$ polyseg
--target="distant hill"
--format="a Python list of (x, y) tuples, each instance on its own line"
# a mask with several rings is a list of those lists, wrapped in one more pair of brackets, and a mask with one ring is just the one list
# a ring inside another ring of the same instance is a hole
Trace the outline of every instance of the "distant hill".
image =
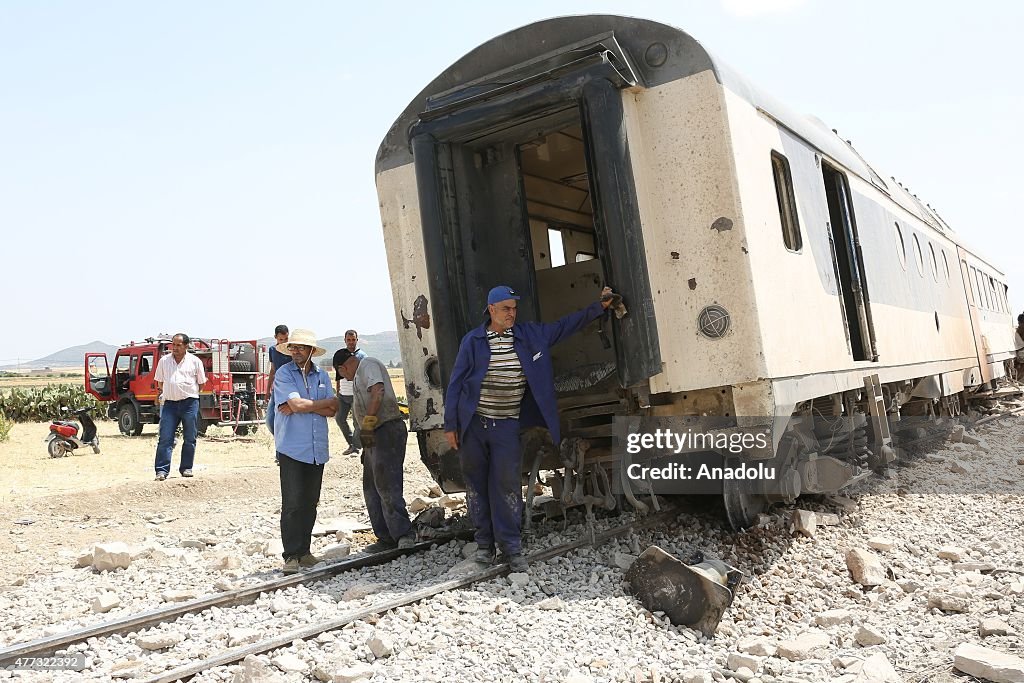
[[(20, 363), (21, 369), (41, 369), (45, 367), (83, 367), (85, 353), (90, 352), (106, 353), (111, 359), (118, 347), (99, 341), (95, 341), (85, 344), (66, 348), (44, 357), (34, 360)], [(9, 365), (0, 369), (11, 370), (20, 367), (15, 365)]]
[[(89, 343), (71, 347), (58, 351), (45, 357), (15, 365), (1, 366), (0, 370), (31, 369), (70, 367), (83, 367), (86, 352), (106, 353), (111, 360), (118, 348), (100, 341), (94, 341)], [(379, 359), (387, 365), (391, 362), (400, 363), (401, 358), (396, 330), (361, 336), (359, 348), (368, 355)], [(344, 335), (321, 339), (320, 344), (328, 350), (325, 359), (327, 366), (336, 350), (344, 347)], [(258, 340), (268, 345), (275, 343), (271, 336)]]

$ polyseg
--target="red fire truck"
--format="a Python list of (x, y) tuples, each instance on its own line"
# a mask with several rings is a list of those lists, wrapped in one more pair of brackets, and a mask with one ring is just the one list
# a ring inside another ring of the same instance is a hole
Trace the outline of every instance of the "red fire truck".
[[(230, 426), (238, 434), (249, 434), (263, 422), (267, 401), (267, 381), (270, 367), (267, 348), (255, 340), (193, 339), (190, 349), (204, 364), (208, 381), (200, 388), (198, 432), (205, 435), (208, 425)], [(113, 373), (105, 353), (87, 353), (85, 357), (85, 390), (99, 400), (108, 403), (107, 416), (117, 420), (121, 434), (132, 436), (141, 434), (144, 424), (156, 424), (160, 421), (155, 372), (162, 358), (170, 352), (171, 337), (148, 337), (141, 343), (132, 342), (119, 348), (113, 358)]]

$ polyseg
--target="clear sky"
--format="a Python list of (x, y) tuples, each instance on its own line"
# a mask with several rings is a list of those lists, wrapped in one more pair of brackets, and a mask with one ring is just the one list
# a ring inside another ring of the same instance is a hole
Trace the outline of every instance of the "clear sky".
[(893, 175), (938, 210), (963, 239), (993, 259), (1007, 274), (1015, 311), (1024, 285), (1019, 213), (1024, 105), (1020, 71), (1024, 2), (838, 2), (831, 0), (720, 0), (653, 2), (359, 2), (37, 2), (9, 0), (0, 5), (0, 311), (0, 366), (98, 339), (115, 345), (164, 331), (237, 338), (269, 335), (279, 321), (332, 337), (353, 326), (365, 334), (396, 329), (373, 176), (374, 152), (387, 129), (413, 96), (439, 72), (478, 44), (513, 28), (551, 16), (594, 12), (628, 14), (669, 23), (689, 32), (718, 57), (798, 111), (814, 114), (848, 138), (884, 178)]

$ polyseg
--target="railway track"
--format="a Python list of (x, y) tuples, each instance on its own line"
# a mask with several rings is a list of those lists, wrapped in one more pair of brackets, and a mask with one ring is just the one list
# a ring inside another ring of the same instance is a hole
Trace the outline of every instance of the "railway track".
[(204, 611), (213, 607), (230, 607), (252, 603), (263, 594), (318, 581), (349, 571), (386, 564), (400, 557), (429, 549), (432, 545), (458, 539), (467, 533), (421, 542), (408, 549), (395, 549), (373, 554), (359, 554), (352, 557), (293, 575), (281, 577), (243, 588), (202, 597), (163, 608), (151, 610), (59, 634), (27, 641), (0, 649), (0, 668), (12, 665), (15, 660), (36, 657), (45, 657), (91, 638), (100, 638), (130, 633), (173, 621), (185, 615)]
[[(252, 586), (202, 598), (166, 608), (148, 611), (62, 634), (41, 638), (0, 649), (0, 668), (11, 666), (16, 660), (47, 657), (91, 640), (126, 634), (172, 622), (185, 615), (198, 613), (215, 608), (228, 608), (252, 603), (263, 594), (330, 578), (343, 572), (388, 564), (401, 556), (425, 551), (443, 539), (432, 539), (403, 550), (396, 549), (372, 555), (361, 555), (296, 575), (278, 578)], [(288, 630), (261, 641), (230, 649), (185, 666), (169, 670), (152, 678), (142, 679), (150, 683), (187, 680), (206, 670), (239, 662), (249, 655), (265, 653), (288, 645), (297, 639), (307, 639), (361, 620), (421, 601), (447, 591), (455, 590), (507, 574), (509, 566), (502, 564), (479, 571), (436, 582), (360, 609), (353, 610), (333, 619)], [(679, 512), (673, 507), (639, 520), (598, 532), (593, 541), (595, 545), (634, 530), (658, 525), (671, 519)], [(568, 553), (591, 543), (590, 537), (585, 534), (576, 540), (539, 550), (529, 555), (531, 565)]]

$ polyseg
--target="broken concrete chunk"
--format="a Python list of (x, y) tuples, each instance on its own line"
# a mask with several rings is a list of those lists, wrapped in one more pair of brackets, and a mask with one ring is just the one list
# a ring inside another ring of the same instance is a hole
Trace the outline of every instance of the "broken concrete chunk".
[(777, 655), (791, 661), (799, 661), (813, 657), (817, 658), (826, 651), (830, 643), (830, 636), (822, 631), (812, 630), (803, 633), (795, 638), (783, 641), (778, 644)]
[(342, 594), (342, 601), (349, 601), (362, 599), (370, 595), (381, 591), (387, 588), (387, 584), (364, 581), (359, 581), (351, 586)]
[(91, 608), (94, 613), (105, 613), (120, 605), (120, 600), (116, 593), (107, 591), (100, 594), (91, 602)]
[(757, 656), (775, 656), (777, 649), (777, 645), (772, 641), (766, 638), (754, 636), (741, 639), (736, 646), (738, 651)]
[(130, 551), (127, 545), (122, 542), (113, 542), (115, 543), (96, 544), (93, 549), (93, 567), (98, 571), (112, 571), (118, 569), (125, 569), (131, 564)]
[(847, 566), (854, 581), (863, 586), (874, 586), (883, 584), (887, 579), (884, 567), (879, 559), (868, 550), (856, 548), (848, 551), (846, 555)]
[(727, 664), (728, 669), (735, 672), (744, 667), (752, 672), (751, 673), (758, 671), (761, 665), (761, 660), (757, 657), (748, 654), (744, 654), (737, 652), (733, 652), (728, 655)]
[(886, 552), (890, 550), (894, 547), (894, 542), (893, 538), (877, 536), (868, 539), (867, 544), (870, 548), (879, 551)]
[(888, 641), (882, 629), (870, 624), (862, 624), (855, 633), (854, 639), (860, 646), (867, 647), (884, 644)]
[(386, 636), (376, 631), (367, 639), (366, 644), (374, 656), (379, 659), (389, 657), (394, 651), (394, 646), (392, 641)]
[(955, 546), (944, 546), (938, 551), (937, 556), (942, 559), (946, 559), (955, 562), (962, 562), (967, 555), (967, 551), (965, 549)]
[(997, 683), (1019, 683), (1024, 680), (1024, 659), (988, 648), (967, 643), (958, 646), (954, 652), (954, 668), (966, 674)]
[(948, 612), (967, 612), (970, 607), (970, 603), (969, 596), (965, 596), (961, 594), (957, 594), (940, 592), (929, 593), (927, 605), (929, 609), (936, 608)]
[(153, 633), (138, 636), (135, 641), (136, 645), (145, 650), (157, 650), (172, 647), (183, 640), (183, 636), (177, 633)]
[(845, 609), (833, 609), (824, 612), (815, 617), (815, 621), (816, 625), (826, 627), (852, 623), (854, 614), (850, 611)]
[(320, 550), (318, 554), (322, 560), (333, 560), (342, 559), (350, 555), (351, 549), (350, 545), (347, 543), (334, 543)]
[(996, 618), (988, 618), (982, 620), (979, 625), (979, 634), (982, 638), (994, 635), (997, 636), (1016, 635), (1014, 631), (1006, 622)]
[(797, 509), (793, 511), (791, 519), (792, 532), (801, 534), (808, 537), (813, 537), (815, 534), (817, 522), (815, 513), (810, 511)]

